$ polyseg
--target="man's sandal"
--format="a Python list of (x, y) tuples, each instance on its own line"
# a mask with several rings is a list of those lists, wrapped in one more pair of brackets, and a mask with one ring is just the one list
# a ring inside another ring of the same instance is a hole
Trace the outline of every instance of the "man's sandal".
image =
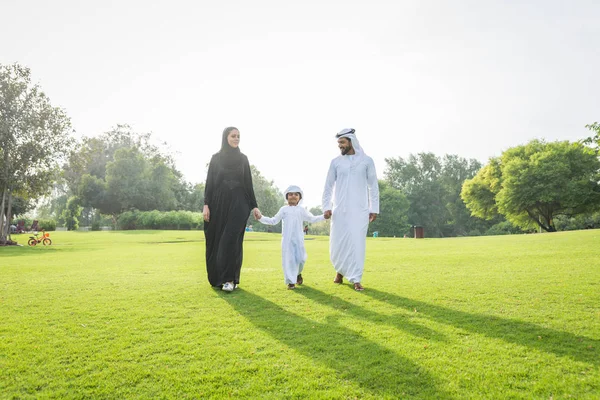
[(333, 281), (335, 284), (339, 284), (343, 283), (343, 276), (339, 273), (337, 273), (336, 276)]
[(303, 283), (303, 278), (301, 274), (300, 273), (297, 277), (297, 281), (296, 284), (298, 285), (302, 285)]
[(290, 290), (294, 290), (296, 288), (295, 285), (296, 284), (288, 284), (288, 285), (287, 289)]
[(361, 284), (357, 282), (358, 283), (354, 283), (354, 289), (357, 291), (363, 291), (364, 289), (364, 288)]

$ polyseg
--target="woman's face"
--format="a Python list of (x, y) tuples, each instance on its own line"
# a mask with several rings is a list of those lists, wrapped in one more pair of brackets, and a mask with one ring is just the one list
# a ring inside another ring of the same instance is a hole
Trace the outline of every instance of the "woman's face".
[(236, 129), (234, 129), (228, 134), (227, 139), (228, 143), (231, 147), (236, 148), (239, 146), (240, 136), (240, 132)]

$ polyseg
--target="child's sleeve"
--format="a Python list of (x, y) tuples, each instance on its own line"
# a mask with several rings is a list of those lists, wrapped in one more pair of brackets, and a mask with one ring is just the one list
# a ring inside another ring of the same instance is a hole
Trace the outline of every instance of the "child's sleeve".
[(271, 217), (262, 216), (258, 221), (263, 224), (268, 225), (274, 225), (278, 224), (281, 220), (283, 216), (283, 206), (277, 213), (274, 217), (270, 218)]
[(314, 223), (322, 221), (326, 220), (325, 219), (323, 214), (316, 216), (315, 216), (311, 213), (308, 210), (304, 209), (304, 221), (311, 222), (309, 223)]

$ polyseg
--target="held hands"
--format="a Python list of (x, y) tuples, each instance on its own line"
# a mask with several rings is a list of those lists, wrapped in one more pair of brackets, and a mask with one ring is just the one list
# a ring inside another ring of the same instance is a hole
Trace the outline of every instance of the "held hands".
[(253, 215), (256, 220), (260, 220), (262, 217), (262, 215), (259, 209), (257, 208), (252, 209)]
[[(375, 213), (369, 213), (369, 222), (373, 222), (376, 220), (377, 216), (377, 214)], [(328, 210), (323, 213), (325, 219), (330, 219), (332, 215), (332, 211), (330, 210)]]
[(208, 205), (204, 205), (203, 210), (203, 217), (204, 221), (209, 222), (210, 218), (210, 211)]

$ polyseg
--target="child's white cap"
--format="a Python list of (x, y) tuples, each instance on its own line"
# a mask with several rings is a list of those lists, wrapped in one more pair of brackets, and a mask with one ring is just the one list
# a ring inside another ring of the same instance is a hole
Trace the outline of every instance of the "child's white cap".
[(285, 191), (284, 194), (284, 198), (287, 199), (287, 194), (290, 193), (300, 193), (300, 194), (303, 199), (303, 194), (302, 189), (298, 186), (294, 185), (290, 185)]

